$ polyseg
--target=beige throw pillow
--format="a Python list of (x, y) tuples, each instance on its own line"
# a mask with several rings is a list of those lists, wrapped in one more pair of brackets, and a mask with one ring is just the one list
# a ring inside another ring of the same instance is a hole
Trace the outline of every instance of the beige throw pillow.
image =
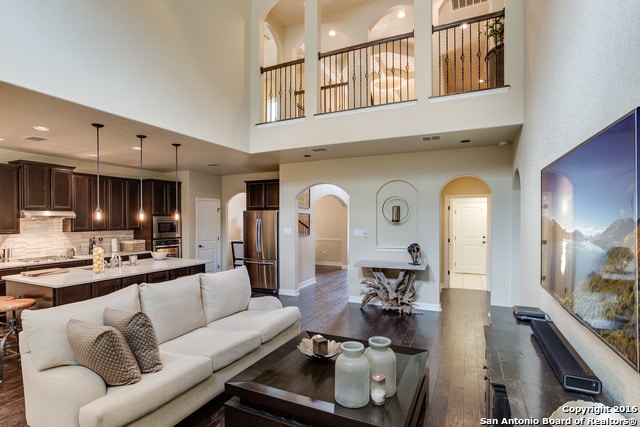
[(133, 384), (141, 380), (141, 373), (135, 358), (128, 346), (124, 336), (115, 328), (108, 326), (101, 326), (72, 318), (67, 324), (67, 339), (79, 364), (92, 370), (102, 377), (107, 385), (114, 386)]
[(114, 327), (124, 335), (128, 345), (136, 359), (142, 373), (156, 372), (161, 370), (163, 366), (160, 356), (157, 337), (152, 324), (148, 316), (142, 312), (137, 312), (133, 313), (114, 309), (106, 307), (103, 316), (103, 321), (105, 325)]

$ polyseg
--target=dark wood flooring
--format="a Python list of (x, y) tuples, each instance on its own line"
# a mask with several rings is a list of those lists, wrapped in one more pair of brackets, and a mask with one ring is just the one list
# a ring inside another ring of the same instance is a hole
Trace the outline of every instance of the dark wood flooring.
[[(280, 296), (282, 304), (299, 306), (302, 314), (301, 329), (317, 331), (365, 339), (373, 335), (383, 335), (391, 338), (394, 344), (429, 349), (430, 400), (427, 426), (477, 426), (484, 415), (484, 373), (485, 349), (484, 326), (489, 324), (489, 297), (487, 292), (474, 290), (446, 289), (441, 292), (442, 312), (426, 312), (420, 315), (401, 315), (383, 311), (379, 306), (368, 306), (361, 310), (359, 304), (349, 303), (348, 271), (320, 266), (317, 271), (317, 283), (302, 289), (298, 297)], [(26, 426), (19, 362), (9, 360), (5, 365), (5, 382), (0, 385), (0, 427)], [(227, 396), (223, 395), (204, 406), (178, 425), (182, 427), (213, 427), (224, 426), (223, 406)]]

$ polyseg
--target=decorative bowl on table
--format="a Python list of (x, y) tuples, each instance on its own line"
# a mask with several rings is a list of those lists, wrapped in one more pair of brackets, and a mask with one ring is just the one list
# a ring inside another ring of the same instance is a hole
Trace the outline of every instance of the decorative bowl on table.
[(341, 349), (341, 343), (337, 342), (333, 340), (327, 340), (327, 349), (326, 353), (322, 353), (314, 352), (314, 344), (313, 339), (318, 337), (323, 338), (319, 335), (315, 335), (314, 337), (310, 338), (302, 338), (301, 342), (298, 344), (297, 348), (305, 355), (312, 358), (323, 359), (329, 359), (335, 356), (340, 353)]
[(166, 259), (167, 255), (167, 253), (165, 252), (151, 252), (151, 254), (154, 260), (159, 261), (157, 260), (162, 260)]

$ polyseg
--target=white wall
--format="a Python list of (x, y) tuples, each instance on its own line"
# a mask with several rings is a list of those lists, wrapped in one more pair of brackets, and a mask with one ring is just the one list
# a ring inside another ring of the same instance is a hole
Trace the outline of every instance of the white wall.
[(562, 332), (603, 382), (605, 391), (616, 404), (637, 404), (640, 393), (640, 376), (618, 356), (558, 305), (540, 286), (540, 172), (543, 167), (579, 144), (640, 104), (640, 28), (636, 20), (640, 14), (640, 3), (632, 0), (608, 2), (605, 6), (598, 0), (586, 0), (578, 2), (539, 0), (525, 3), (525, 123), (516, 149), (513, 168), (519, 172), (521, 188), (521, 251), (519, 263), (521, 267), (520, 302), (529, 305), (539, 306), (550, 315)]
[(245, 89), (246, 73), (258, 71), (249, 67), (250, 50), (246, 48), (247, 18), (250, 14), (250, 0), (218, 1), (194, 0), (114, 0), (106, 2), (98, 0), (61, 0), (53, 2), (0, 0), (0, 42), (3, 52), (0, 56), (0, 80), (121, 116), (219, 144), (241, 148), (248, 148), (248, 118), (246, 106), (249, 95)]
[[(301, 190), (316, 183), (328, 183), (338, 186), (349, 195), (349, 270), (350, 292), (352, 299), (359, 300), (360, 284), (363, 277), (362, 270), (352, 266), (360, 259), (377, 259), (401, 261), (411, 261), (406, 250), (376, 250), (376, 233), (377, 215), (376, 194), (381, 186), (394, 179), (401, 179), (413, 185), (418, 190), (418, 204), (416, 211), (419, 218), (418, 234), (415, 239), (421, 246), (424, 259), (429, 265), (428, 270), (418, 276), (419, 284), (417, 302), (426, 308), (435, 309), (439, 307), (439, 264), (440, 190), (454, 177), (464, 175), (478, 176), (491, 188), (493, 209), (491, 218), (492, 240), (489, 280), (492, 284), (492, 303), (496, 305), (511, 305), (511, 214), (511, 147), (497, 147), (441, 151), (398, 155), (286, 164), (281, 165), (280, 176), (280, 227), (291, 227), (296, 230), (296, 198)], [(296, 292), (298, 238), (294, 235), (281, 233), (281, 287), (284, 292)], [(353, 236), (353, 229), (368, 229), (368, 238)]]

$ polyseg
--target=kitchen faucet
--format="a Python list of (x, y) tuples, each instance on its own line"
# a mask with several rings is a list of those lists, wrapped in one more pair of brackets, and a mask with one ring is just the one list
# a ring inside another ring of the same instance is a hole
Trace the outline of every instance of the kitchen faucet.
[(112, 268), (115, 267), (120, 267), (122, 266), (122, 262), (121, 257), (118, 253), (112, 252), (111, 254), (111, 258), (110, 263)]

